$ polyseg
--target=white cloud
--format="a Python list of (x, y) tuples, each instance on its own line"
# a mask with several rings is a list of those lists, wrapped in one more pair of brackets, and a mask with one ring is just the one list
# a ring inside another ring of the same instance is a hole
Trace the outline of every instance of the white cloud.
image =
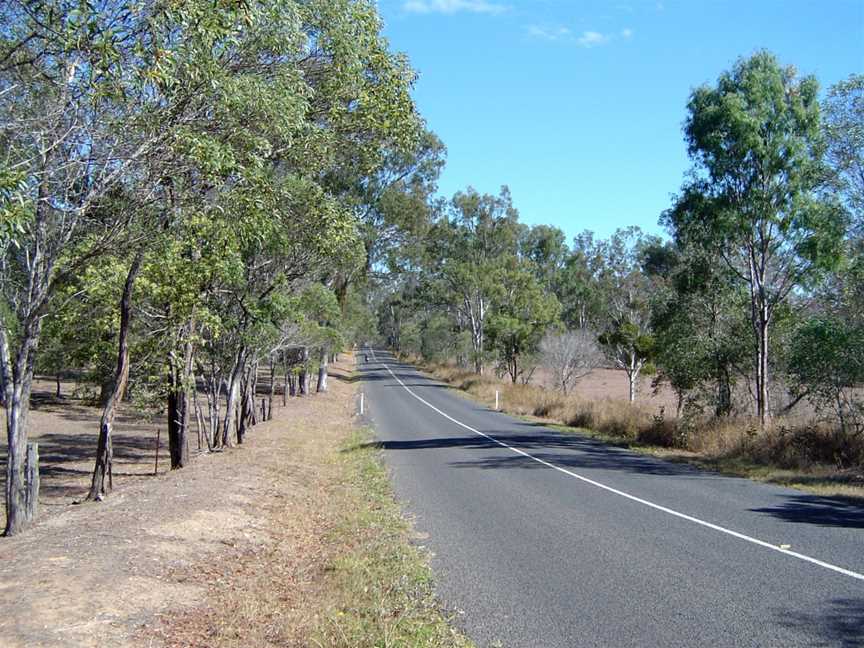
[(535, 25), (531, 25), (526, 28), (529, 36), (545, 40), (553, 41), (570, 38), (572, 34), (571, 30), (563, 26), (552, 28), (548, 28)]
[(627, 39), (631, 38), (633, 36), (634, 32), (631, 28), (625, 28), (621, 30), (620, 34), (622, 38)]
[(609, 36), (595, 31), (584, 31), (577, 40), (578, 44), (583, 47), (589, 48), (605, 44), (610, 40)]
[(425, 14), (434, 13), (453, 14), (460, 12), (487, 14), (499, 14), (507, 10), (507, 6), (486, 0), (408, 0), (401, 5), (406, 12)]

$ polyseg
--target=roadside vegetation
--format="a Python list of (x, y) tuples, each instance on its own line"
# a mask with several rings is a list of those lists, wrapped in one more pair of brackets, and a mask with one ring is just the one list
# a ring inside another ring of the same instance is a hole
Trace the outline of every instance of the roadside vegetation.
[(387, 472), (383, 466), (379, 448), (368, 431), (361, 430), (354, 433), (342, 449), (342, 463), (345, 476), (342, 500), (342, 519), (331, 534), (332, 540), (344, 546), (328, 568), (327, 586), (333, 591), (327, 598), (328, 610), (321, 622), (313, 645), (359, 648), (376, 648), (382, 646), (469, 648), (474, 645), (450, 625), (434, 596), (432, 576), (425, 552), (412, 541), (412, 530), (394, 497)]
[[(501, 390), (503, 405), (516, 413), (539, 416), (629, 443), (696, 454), (700, 460), (750, 474), (792, 470), (860, 484), (864, 449), (864, 179), (864, 76), (854, 74), (820, 96), (818, 82), (762, 51), (737, 61), (713, 83), (691, 91), (683, 134), (693, 164), (678, 194), (659, 218), (669, 237), (650, 236), (635, 227), (620, 230), (604, 240), (584, 231), (569, 246), (559, 228), (523, 225), (506, 187), (497, 195), (482, 195), (470, 188), (436, 204), (424, 234), (403, 250), (400, 275), (378, 306), (379, 327), (391, 347), (434, 368), (437, 375), (491, 403), (494, 390)], [(596, 377), (613, 369), (626, 384), (625, 394), (603, 394)]]
[[(839, 434), (829, 425), (811, 421), (785, 421), (764, 431), (759, 430), (757, 422), (751, 418), (708, 419), (697, 429), (689, 429), (686, 421), (665, 417), (656, 402), (633, 403), (607, 398), (590, 399), (579, 395), (579, 385), (569, 394), (540, 386), (517, 384), (491, 376), (480, 377), (450, 364), (425, 363), (421, 357), (408, 355), (405, 359), (416, 363), (433, 376), (481, 403), (494, 407), (496, 391), (500, 411), (542, 422), (562, 432), (585, 434), (609, 443), (669, 460), (690, 463), (709, 470), (802, 489), (819, 494), (864, 498), (864, 473), (859, 465), (841, 460), (844, 452), (863, 452), (860, 439), (851, 439)], [(584, 378), (583, 387), (597, 378), (589, 374)]]
[[(40, 477), (73, 481), (82, 514), (101, 520), (120, 481), (135, 478), (133, 495), (147, 506), (146, 473), (114, 470), (123, 462), (143, 464), (155, 423), (164, 429), (170, 470), (236, 458), (235, 471), (256, 472), (237, 448), (290, 397), (327, 398), (331, 363), (354, 345), (380, 342), (429, 366), (441, 377), (487, 402), (497, 389), (507, 411), (557, 422), (658, 453), (776, 480), (858, 488), (864, 452), (864, 76), (855, 74), (827, 90), (764, 50), (740, 59), (715, 81), (691, 91), (683, 134), (693, 165), (661, 221), (666, 238), (625, 227), (603, 240), (586, 230), (569, 243), (558, 227), (523, 224), (507, 186), (492, 196), (468, 187), (446, 200), (436, 193), (446, 149), (417, 112), (411, 94), (416, 75), (405, 56), (390, 50), (373, 0), (97, 0), (11, 0), (0, 3), (0, 398), (6, 425), (4, 488), (5, 534), (9, 543), (39, 519), (39, 506), (60, 489), (40, 499)], [(325, 613), (312, 626), (292, 617), (294, 632), (309, 631), (322, 646), (466, 645), (435, 608), (422, 552), (413, 547), (374, 452), (357, 438), (338, 464), (344, 492), (328, 491), (332, 528), (315, 527), (338, 551), (328, 554)], [(600, 371), (613, 371), (627, 386), (616, 400), (585, 388)], [(243, 644), (244, 605), (265, 605), (269, 620), (280, 616), (279, 599), (236, 601), (234, 639)], [(71, 428), (86, 420), (91, 434), (50, 432), (55, 414)], [(573, 196), (571, 219), (579, 220), (579, 196)], [(50, 449), (40, 464), (38, 439)]]
[[(39, 514), (39, 449), (29, 440), (34, 379), (55, 381), (54, 399), (83, 398), (102, 407), (87, 501), (104, 501), (116, 484), (112, 438), (121, 408), (164, 421), (171, 469), (188, 466), (190, 445), (221, 452), (241, 443), (251, 426), (270, 417), (275, 393), (304, 395), (327, 390), (328, 364), (339, 350), (375, 331), (363, 290), (372, 241), (379, 239), (371, 202), (389, 190), (401, 192), (424, 161), (442, 150), (416, 111), (409, 93), (415, 77), (405, 57), (389, 51), (374, 4), (363, 0), (309, 0), (141, 2), (121, 0), (13, 2), (0, 3), (0, 398), (6, 422), (5, 534), (21, 533)], [(60, 388), (71, 380), (76, 388), (70, 395)]]

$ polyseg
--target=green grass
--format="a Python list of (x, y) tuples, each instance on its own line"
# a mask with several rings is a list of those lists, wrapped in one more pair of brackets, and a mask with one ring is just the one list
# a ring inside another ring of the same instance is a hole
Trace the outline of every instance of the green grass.
[(321, 618), (313, 645), (367, 648), (469, 648), (474, 645), (456, 630), (442, 611), (434, 595), (432, 576), (426, 551), (412, 543), (412, 530), (394, 497), (378, 448), (368, 442), (371, 437), (367, 431), (356, 431), (344, 446), (340, 460), (344, 465), (344, 487), (339, 496), (346, 498), (344, 519), (332, 532), (334, 541), (346, 549), (328, 565), (326, 588), (335, 594), (331, 606)]

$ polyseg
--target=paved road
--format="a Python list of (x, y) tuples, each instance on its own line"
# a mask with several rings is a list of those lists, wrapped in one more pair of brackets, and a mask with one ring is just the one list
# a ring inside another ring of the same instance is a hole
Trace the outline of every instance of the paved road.
[(440, 599), (457, 614), (464, 629), (480, 646), (532, 647), (627, 646), (864, 646), (864, 509), (845, 502), (703, 472), (613, 448), (575, 435), (564, 435), (487, 409), (462, 398), (379, 349), (362, 367), (367, 414), (382, 443), (398, 494), (432, 552)]

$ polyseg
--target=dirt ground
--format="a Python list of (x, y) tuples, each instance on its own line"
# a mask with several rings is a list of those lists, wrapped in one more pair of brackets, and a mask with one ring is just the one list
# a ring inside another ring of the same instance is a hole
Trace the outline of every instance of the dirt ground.
[[(322, 502), (333, 483), (332, 453), (353, 427), (355, 386), (350, 376), (351, 358), (334, 366), (328, 394), (289, 399), (286, 408), (277, 397), (272, 421), (254, 426), (242, 447), (196, 456), (188, 468), (168, 472), (167, 448), (160, 454), (160, 474), (153, 476), (156, 424), (123, 413), (115, 437), (115, 492), (103, 503), (74, 504), (86, 493), (95, 448), (98, 410), (73, 401), (57, 402), (41, 396), (33, 413), (33, 438), (39, 441), (42, 459), (42, 513), (36, 525), (17, 537), (0, 539), (0, 645), (5, 648), (79, 646), (196, 646), (225, 645), (225, 632), (219, 642), (206, 638), (226, 622), (212, 606), (221, 590), (233, 587), (238, 572), (263, 564), (272, 570), (272, 553), (278, 545), (278, 576), (285, 582), (283, 600), (278, 601), (280, 645), (304, 645), (304, 630), (310, 621), (303, 601), (314, 595), (316, 578), (321, 572), (318, 544), (332, 520)], [(227, 628), (237, 635), (238, 646), (264, 645), (242, 640), (243, 628)]]

